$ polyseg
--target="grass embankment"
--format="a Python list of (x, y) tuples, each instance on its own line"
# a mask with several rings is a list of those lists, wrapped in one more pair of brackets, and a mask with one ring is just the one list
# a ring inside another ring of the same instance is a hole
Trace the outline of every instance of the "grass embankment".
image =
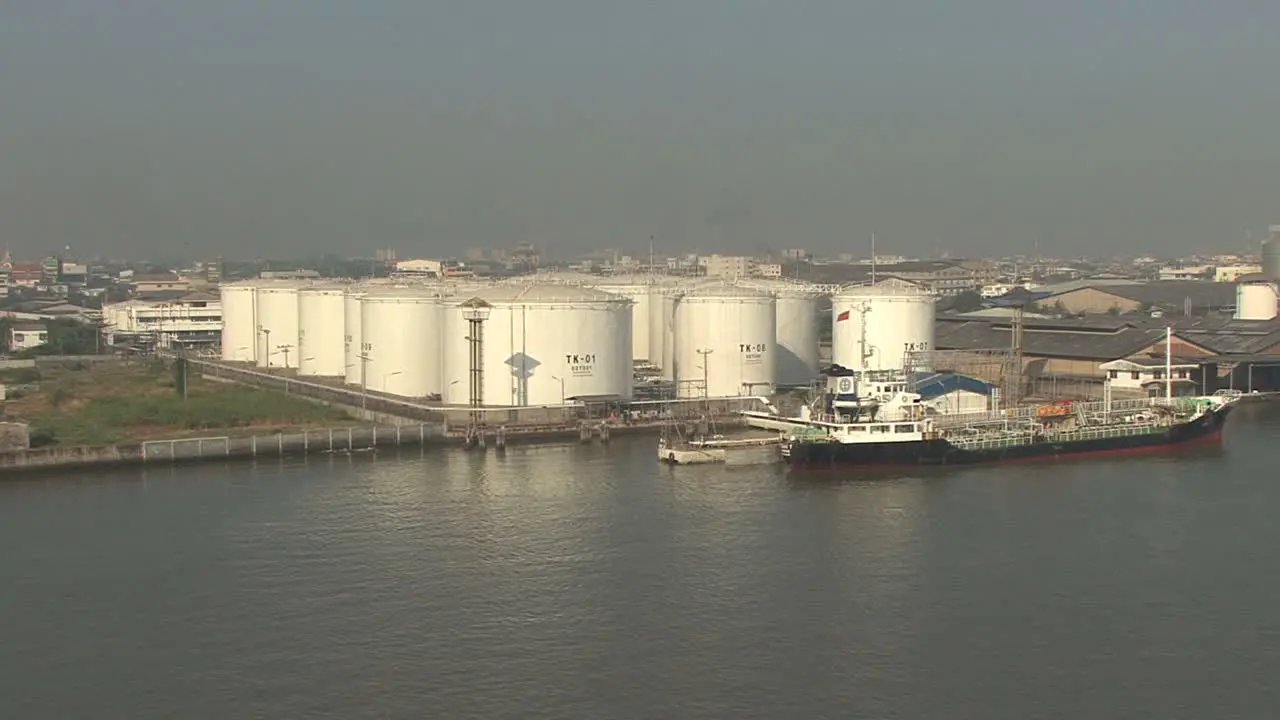
[(155, 361), (111, 362), (98, 366), (0, 372), (0, 382), (17, 387), (3, 405), (6, 419), (30, 424), (32, 445), (95, 445), (213, 435), (240, 435), (355, 423), (354, 419), (342, 411), (287, 395), (204, 380), (194, 373), (188, 373), (185, 400), (173, 369)]

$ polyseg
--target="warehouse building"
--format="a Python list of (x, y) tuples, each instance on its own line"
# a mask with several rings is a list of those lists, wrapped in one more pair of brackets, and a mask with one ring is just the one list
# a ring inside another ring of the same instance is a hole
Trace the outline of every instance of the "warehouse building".
[(1091, 283), (1065, 289), (1057, 289), (1037, 298), (1033, 303), (1042, 310), (1056, 310), (1072, 314), (1121, 314), (1155, 310), (1168, 314), (1194, 315), (1228, 311), (1234, 308), (1236, 300), (1236, 286), (1231, 283), (1219, 283), (1200, 281), (1164, 281), (1149, 283)]

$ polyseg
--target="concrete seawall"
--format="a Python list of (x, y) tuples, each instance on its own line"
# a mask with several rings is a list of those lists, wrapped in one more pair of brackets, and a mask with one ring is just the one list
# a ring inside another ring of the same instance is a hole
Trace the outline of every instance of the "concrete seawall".
[(50, 470), (119, 465), (143, 465), (312, 454), (328, 454), (366, 452), (381, 447), (427, 446), (449, 442), (435, 426), (421, 425), (357, 426), (288, 433), (259, 434), (246, 436), (212, 436), (171, 440), (159, 440), (103, 446), (47, 447), (0, 455), (0, 473), (7, 474), (46, 469)]

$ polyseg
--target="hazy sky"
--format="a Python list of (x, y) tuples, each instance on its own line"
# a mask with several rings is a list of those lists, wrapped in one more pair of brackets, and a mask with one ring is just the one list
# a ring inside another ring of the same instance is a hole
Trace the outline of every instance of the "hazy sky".
[(795, 246), (864, 253), (874, 230), (880, 252), (978, 254), (1060, 249), (1060, 254), (1189, 251), (1198, 247), (1243, 247), (1245, 230), (1280, 221), (1280, 5), (1264, 0), (811, 0), (213, 0), (3, 0), (0, 4), (0, 239), (18, 254), (33, 255), (70, 244), (75, 254), (136, 256), (168, 250), (180, 255), (247, 257), (397, 248), (403, 257), (533, 241), (562, 253), (607, 246), (644, 248), (653, 234), (659, 250), (751, 251)]

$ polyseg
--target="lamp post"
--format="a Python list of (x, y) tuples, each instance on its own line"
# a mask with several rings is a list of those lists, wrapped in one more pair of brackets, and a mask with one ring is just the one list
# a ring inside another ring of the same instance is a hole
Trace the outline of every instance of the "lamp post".
[(561, 406), (566, 406), (565, 393), (565, 379), (555, 376), (551, 376), (551, 379), (560, 382), (560, 402)]
[(358, 357), (361, 363), (361, 405), (362, 409), (367, 409), (367, 365), (370, 359), (367, 353), (362, 352)]
[(284, 368), (287, 369), (289, 368), (289, 351), (294, 347), (291, 345), (286, 345), (288, 344), (279, 346), (279, 350), (283, 353), (284, 357)]

